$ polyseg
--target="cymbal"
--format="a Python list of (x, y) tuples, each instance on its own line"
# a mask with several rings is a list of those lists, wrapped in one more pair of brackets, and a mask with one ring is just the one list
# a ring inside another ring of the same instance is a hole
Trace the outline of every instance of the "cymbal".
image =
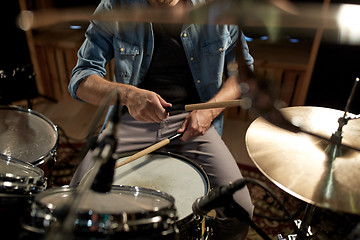
[(294, 133), (275, 126), (260, 117), (253, 121), (246, 132), (246, 146), (249, 154), (254, 163), (263, 174), (276, 185), (286, 192), (308, 203), (321, 207), (353, 214), (360, 214), (360, 151), (355, 150), (360, 148), (360, 119), (349, 120), (343, 128), (343, 143), (354, 148), (335, 145), (323, 139), (330, 139), (331, 135), (338, 129), (338, 119), (344, 115), (343, 111), (320, 107), (287, 107), (280, 110), (289, 121), (315, 135), (310, 135), (302, 132)]

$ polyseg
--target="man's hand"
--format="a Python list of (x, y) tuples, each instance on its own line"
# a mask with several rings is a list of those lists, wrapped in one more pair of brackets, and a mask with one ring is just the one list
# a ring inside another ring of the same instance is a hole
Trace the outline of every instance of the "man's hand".
[(168, 117), (169, 115), (164, 108), (173, 106), (169, 103), (168, 103), (162, 98), (154, 92), (134, 87), (127, 91), (125, 104), (127, 107), (131, 116), (139, 121), (146, 122), (160, 122)]
[(186, 141), (192, 138), (197, 136), (204, 135), (207, 130), (210, 126), (214, 118), (213, 110), (211, 109), (207, 109), (205, 110), (197, 110), (193, 111), (187, 115), (182, 125), (178, 130), (177, 132), (180, 133), (184, 133), (180, 140)]

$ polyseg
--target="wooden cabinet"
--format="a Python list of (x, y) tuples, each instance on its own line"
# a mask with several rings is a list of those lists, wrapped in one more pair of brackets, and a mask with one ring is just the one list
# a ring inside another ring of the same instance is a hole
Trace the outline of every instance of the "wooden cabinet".
[[(69, 81), (72, 69), (75, 65), (77, 60), (77, 52), (84, 39), (84, 34), (87, 23), (76, 23), (66, 22), (39, 29), (35, 29), (26, 31), (28, 46), (32, 62), (36, 77), (36, 82), (39, 94), (55, 100), (60, 100), (69, 96), (67, 85)], [(42, 0), (19, 0), (20, 10), (44, 10), (51, 9), (53, 5), (52, 1)], [(76, 24), (82, 28), (74, 30), (70, 28), (71, 24)]]
[(60, 26), (56, 28), (64, 31), (58, 32), (49, 31), (35, 35), (33, 43), (35, 48), (36, 60), (39, 66), (38, 71), (36, 74), (39, 77), (38, 82), (38, 87), (40, 84), (42, 90), (42, 94), (57, 100), (59, 100), (65, 97), (69, 94), (67, 88), (68, 83), (71, 75), (71, 72), (77, 61), (77, 52), (84, 38), (83, 31), (80, 30), (72, 31), (65, 25), (64, 27)]

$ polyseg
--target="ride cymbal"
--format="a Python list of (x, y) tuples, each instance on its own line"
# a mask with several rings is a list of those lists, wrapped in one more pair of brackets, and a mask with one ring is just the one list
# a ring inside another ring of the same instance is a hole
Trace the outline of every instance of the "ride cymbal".
[(360, 189), (358, 185), (360, 181), (360, 151), (354, 150), (360, 148), (360, 119), (350, 120), (343, 128), (342, 143), (353, 148), (332, 144), (330, 138), (338, 128), (338, 119), (344, 115), (343, 111), (319, 107), (291, 107), (280, 109), (285, 117), (294, 124), (308, 132), (322, 137), (318, 137), (301, 132), (295, 133), (288, 131), (271, 124), (261, 117), (257, 118), (249, 127), (246, 134), (246, 143), (248, 152), (254, 163), (265, 176), (280, 188), (292, 195), (306, 202), (317, 206), (354, 214), (360, 214)]

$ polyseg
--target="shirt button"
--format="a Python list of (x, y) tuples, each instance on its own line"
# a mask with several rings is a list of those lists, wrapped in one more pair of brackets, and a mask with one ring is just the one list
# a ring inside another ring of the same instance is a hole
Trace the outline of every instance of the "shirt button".
[(197, 83), (200, 83), (200, 80), (197, 80)]
[(124, 52), (124, 48), (120, 48), (120, 51), (123, 52)]
[(185, 39), (187, 37), (187, 33), (184, 33), (183, 36)]
[(222, 52), (223, 50), (223, 48), (219, 48), (219, 52)]
[(192, 61), (195, 59), (192, 57), (189, 59)]

